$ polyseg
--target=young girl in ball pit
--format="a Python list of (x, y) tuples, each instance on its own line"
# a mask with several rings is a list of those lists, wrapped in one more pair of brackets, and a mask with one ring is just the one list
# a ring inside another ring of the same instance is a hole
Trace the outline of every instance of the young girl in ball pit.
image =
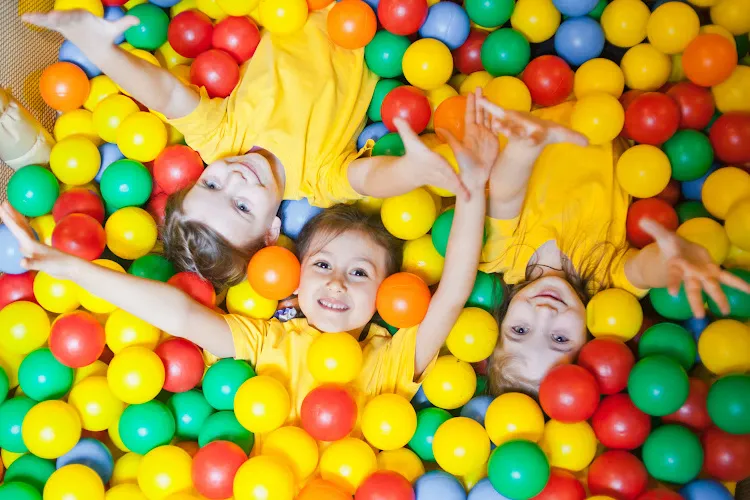
[(76, 45), (93, 63), (134, 98), (152, 110), (162, 113), (209, 165), (195, 185), (173, 195), (168, 203), (162, 235), (166, 253), (179, 270), (194, 271), (218, 287), (236, 284), (243, 279), (248, 261), (255, 251), (276, 241), (281, 226), (277, 213), (281, 200), (307, 198), (315, 206), (326, 207), (370, 196), (384, 198), (401, 194), (424, 185), (435, 185), (467, 197), (466, 188), (447, 162), (420, 142), (404, 122), (397, 123), (407, 152), (404, 157), (368, 157), (372, 143), (357, 151), (356, 140), (362, 129), (377, 79), (365, 66), (363, 49), (347, 50), (330, 42), (325, 19), (329, 9), (312, 12), (302, 30), (282, 37), (265, 31), (252, 59), (243, 65), (240, 81), (227, 99), (209, 98), (205, 88), (190, 87), (166, 70), (153, 65), (114, 45), (114, 40), (140, 21), (132, 15), (110, 22), (82, 10), (23, 15), (25, 22), (55, 30)]
[(646, 218), (640, 228), (655, 240), (641, 250), (628, 247), (625, 226), (630, 198), (615, 179), (614, 169), (618, 156), (626, 147), (624, 141), (586, 147), (586, 138), (568, 129), (574, 102), (568, 102), (527, 115), (502, 109), (481, 98), (478, 104), (492, 119), (491, 129), (508, 137), (508, 143), (493, 167), (489, 184), (488, 215), (486, 229), (488, 240), (483, 250), (481, 271), (501, 273), (508, 288), (496, 316), (500, 329), (499, 341), (488, 365), (488, 383), (493, 395), (518, 390), (535, 396), (542, 378), (554, 365), (572, 361), (587, 340), (586, 305), (594, 293), (607, 288), (620, 287), (642, 298), (650, 288), (667, 288), (674, 296), (683, 285), (696, 318), (704, 317), (702, 291), (711, 297), (725, 314), (729, 314), (729, 303), (719, 285), (724, 284), (749, 293), (750, 285), (715, 265), (706, 249), (681, 237)]

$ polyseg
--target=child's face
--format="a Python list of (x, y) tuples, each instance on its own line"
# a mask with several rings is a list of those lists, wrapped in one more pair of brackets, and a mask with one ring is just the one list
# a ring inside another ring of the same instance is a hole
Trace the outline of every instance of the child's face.
[(254, 152), (242, 156), (226, 158), (215, 162), (206, 167), (195, 186), (189, 191), (184, 200), (183, 209), (189, 218), (203, 223), (215, 230), (233, 245), (241, 248), (250, 245), (263, 237), (269, 245), (275, 241), (276, 231), (279, 225), (276, 214), (281, 201), (282, 192), (270, 161), (275, 161), (273, 157), (268, 157), (262, 152)]
[(539, 279), (526, 286), (513, 297), (501, 326), (502, 351), (513, 358), (514, 369), (525, 379), (539, 382), (553, 366), (571, 361), (585, 343), (586, 337), (585, 308), (581, 300), (567, 281), (557, 276), (548, 276)]
[(300, 308), (311, 324), (322, 332), (347, 332), (359, 330), (367, 324), (375, 313), (376, 295), (379, 287), (387, 273), (387, 251), (360, 232), (349, 231), (327, 241), (325, 235), (312, 239), (310, 254), (303, 257), (298, 295)]

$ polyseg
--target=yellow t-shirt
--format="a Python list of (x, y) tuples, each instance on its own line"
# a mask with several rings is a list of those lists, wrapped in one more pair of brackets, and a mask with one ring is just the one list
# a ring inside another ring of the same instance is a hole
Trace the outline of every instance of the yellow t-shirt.
[(261, 41), (253, 57), (243, 66), (240, 81), (230, 96), (224, 99), (209, 98), (204, 88), (200, 89), (201, 98), (199, 106), (188, 116), (169, 121), (183, 134), (188, 145), (199, 152), (204, 160), (209, 163), (226, 156), (244, 154), (254, 146), (264, 148), (279, 158), (286, 171), (285, 199), (308, 198), (313, 205), (324, 207), (362, 197), (348, 183), (347, 168), (353, 160), (366, 153), (369, 147), (357, 152), (356, 140), (364, 125), (366, 113), (378, 78), (366, 68), (363, 49), (351, 50), (339, 47), (329, 39), (326, 24), (328, 9), (311, 13), (303, 29), (293, 35), (275, 35), (263, 30)]
[[(535, 163), (520, 216), (510, 220), (487, 219), (487, 242), (483, 250), (481, 271), (504, 273), (504, 281), (510, 285), (524, 281), (527, 266), (535, 251), (545, 243), (554, 240), (558, 247), (572, 262), (577, 271), (585, 273), (584, 265), (596, 266), (590, 292), (613, 286), (626, 289), (639, 296), (647, 293), (630, 284), (624, 274), (624, 264), (630, 252), (626, 238), (626, 220), (630, 197), (620, 186), (615, 177), (614, 167), (617, 159), (626, 146), (621, 142), (583, 148), (570, 144), (548, 145)], [(574, 102), (567, 102), (554, 107), (533, 111), (535, 116), (569, 126)], [(591, 263), (590, 255), (596, 256)]]

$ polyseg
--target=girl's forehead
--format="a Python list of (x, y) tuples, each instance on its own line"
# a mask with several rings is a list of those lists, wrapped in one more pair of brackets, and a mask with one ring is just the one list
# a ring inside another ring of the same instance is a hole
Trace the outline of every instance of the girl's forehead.
[(353, 260), (356, 259), (364, 259), (370, 261), (379, 268), (383, 268), (386, 266), (387, 250), (375, 242), (370, 236), (363, 232), (358, 230), (342, 230), (344, 231), (334, 233), (326, 231), (322, 231), (313, 237), (307, 255), (302, 256), (303, 260), (315, 255), (324, 253), (329, 255)]

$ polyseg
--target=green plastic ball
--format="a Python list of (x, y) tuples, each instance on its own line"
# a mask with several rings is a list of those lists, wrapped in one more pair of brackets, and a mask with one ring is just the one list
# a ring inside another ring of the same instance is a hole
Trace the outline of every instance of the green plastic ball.
[(488, 461), (488, 477), (492, 485), (499, 494), (509, 498), (518, 499), (529, 499), (539, 494), (545, 488), (550, 476), (550, 467), (546, 456), (539, 446), (535, 443), (523, 440), (514, 440), (502, 444), (493, 451)]
[(56, 470), (54, 461), (43, 459), (32, 454), (26, 454), (16, 459), (8, 468), (4, 480), (7, 482), (23, 482), (33, 487), (41, 493), (47, 481), (52, 474)]
[(18, 374), (19, 384), (24, 393), (35, 401), (43, 401), (62, 398), (71, 388), (74, 380), (74, 370), (60, 363), (54, 356), (49, 348), (40, 348), (26, 355), (20, 365)]
[(168, 29), (169, 23), (169, 17), (161, 8), (149, 3), (145, 3), (132, 8), (128, 11), (128, 15), (137, 17), (141, 23), (128, 29), (125, 33), (126, 41), (136, 48), (148, 51), (153, 51), (157, 49), (167, 42)]
[(36, 217), (50, 213), (60, 193), (58, 181), (51, 171), (39, 165), (29, 165), (20, 169), (13, 174), (7, 185), (7, 196), (10, 203), (18, 212), (27, 217)]
[(522, 33), (511, 28), (503, 28), (490, 33), (481, 48), (481, 60), (484, 67), (492, 76), (515, 76), (522, 72), (529, 62), (531, 54), (530, 45)]
[(417, 414), (417, 429), (407, 445), (419, 456), (421, 460), (433, 462), (435, 461), (432, 445), (434, 436), (437, 430), (443, 423), (452, 418), (452, 415), (447, 411), (443, 409), (430, 407), (420, 410)]
[(233, 411), (221, 411), (215, 413), (208, 417), (201, 429), (198, 439), (199, 446), (202, 447), (211, 442), (220, 440), (229, 441), (238, 445), (248, 455), (252, 449), (254, 444), (254, 435), (239, 423)]
[(256, 374), (252, 367), (245, 361), (228, 358), (219, 361), (208, 369), (204, 377), (202, 385), (204, 396), (210, 405), (217, 410), (234, 410), (234, 398), (237, 391), (242, 384), (247, 380), (255, 376)]
[(27, 396), (17, 396), (6, 401), (0, 405), (0, 448), (15, 453), (26, 453), (28, 450), (22, 438), (22, 423), (26, 415), (31, 408), (37, 403)]
[(201, 429), (205, 422), (214, 412), (214, 408), (210, 406), (203, 394), (197, 390), (191, 390), (186, 392), (173, 394), (168, 400), (167, 405), (174, 417), (176, 422), (176, 435), (179, 439), (189, 441), (197, 441)]
[(707, 399), (707, 407), (709, 415), (714, 424), (722, 430), (732, 434), (750, 434), (750, 375), (735, 374), (726, 376), (718, 380), (710, 387)]
[(403, 156), (405, 153), (405, 148), (401, 136), (397, 133), (388, 133), (379, 139), (375, 144), (372, 151), (372, 156)]
[(410, 45), (408, 37), (396, 35), (385, 30), (380, 30), (375, 35), (371, 41), (365, 47), (365, 60), (368, 67), (372, 72), (382, 78), (394, 78), (403, 75), (402, 62), (405, 53)]
[(703, 452), (699, 438), (691, 431), (683, 426), (670, 424), (659, 427), (650, 434), (643, 445), (642, 456), (646, 468), (649, 474), (659, 481), (664, 481), (672, 483), (683, 484), (695, 479), (701, 470), (703, 459)]
[(153, 254), (148, 254), (133, 261), (128, 270), (129, 274), (140, 277), (157, 281), (166, 282), (177, 272), (171, 262), (161, 255)]
[(42, 500), (42, 494), (31, 485), (21, 482), (5, 482), (4, 484), (0, 484), (0, 500)]
[(713, 149), (707, 136), (699, 131), (688, 129), (677, 131), (669, 140), (664, 143), (663, 148), (670, 162), (672, 169), (672, 177), (679, 181), (689, 181), (698, 179), (707, 173), (713, 162), (714, 156)]
[(649, 295), (651, 303), (658, 314), (667, 319), (680, 321), (684, 321), (692, 318), (693, 314), (690, 307), (684, 287), (682, 284), (677, 296), (672, 296), (666, 288), (655, 288), (650, 290)]
[(482, 27), (489, 28), (495, 28), (500, 26), (509, 21), (515, 6), (515, 0), (466, 0), (464, 6), (471, 21)]
[(434, 247), (441, 256), (445, 257), (450, 233), (455, 213), (455, 210), (451, 208), (440, 214), (435, 221), (431, 230), (431, 238)]
[(595, 7), (586, 15), (596, 20), (600, 20), (604, 10), (608, 4), (608, 0), (599, 0)]
[(747, 33), (739, 35), (734, 37), (736, 44), (738, 56), (738, 61), (741, 61), (748, 52), (750, 48), (750, 37)]
[(691, 369), (695, 362), (697, 353), (697, 348), (693, 335), (681, 326), (673, 323), (663, 322), (652, 326), (645, 331), (641, 337), (638, 346), (639, 359), (655, 355), (663, 355), (671, 358), (678, 362), (687, 372)]
[(465, 307), (478, 307), (486, 310), (491, 311), (502, 303), (504, 296), (503, 286), (500, 280), (494, 274), (490, 274), (479, 271), (476, 276), (472, 290)]
[(403, 83), (397, 80), (389, 79), (382, 79), (377, 82), (373, 94), (372, 100), (371, 100), (367, 111), (367, 115), (369, 119), (375, 122), (382, 120), (381, 113), (381, 109), (382, 101), (389, 92), (395, 88), (403, 85)]
[(112, 163), (102, 174), (100, 185), (102, 196), (106, 204), (107, 212), (111, 213), (122, 208), (132, 206), (140, 206), (148, 201), (153, 186), (152, 177), (148, 170), (142, 163), (128, 159), (123, 159)]
[(119, 430), (120, 438), (127, 448), (133, 452), (144, 455), (156, 447), (169, 444), (175, 435), (176, 426), (174, 417), (166, 405), (159, 401), (154, 400), (141, 404), (129, 405), (122, 413), (119, 423)]
[(678, 218), (680, 224), (682, 224), (688, 220), (695, 218), (705, 217), (712, 218), (710, 214), (701, 202), (692, 200), (693, 201), (685, 201), (677, 204), (675, 208)]
[(487, 376), (483, 375), (478, 375), (477, 378), (476, 388), (475, 390), (474, 397), (482, 395), (487, 394), (488, 380)]
[(0, 403), (4, 402), (8, 395), (9, 389), (9, 380), (7, 374), (4, 369), (0, 366)]
[[(722, 284), (721, 287), (729, 302), (730, 306), (730, 312), (729, 317), (744, 321), (750, 318), (750, 295), (738, 289)], [(739, 277), (747, 283), (750, 283), (750, 271), (742, 269), (732, 269), (728, 272)], [(715, 316), (719, 317), (723, 316), (716, 303), (706, 294), (709, 309)]]
[(677, 361), (664, 355), (654, 355), (642, 359), (635, 364), (629, 376), (627, 389), (631, 399), (635, 406), (648, 415), (657, 416), (665, 416), (678, 410), (686, 402), (689, 391), (689, 380), (687, 374)]

